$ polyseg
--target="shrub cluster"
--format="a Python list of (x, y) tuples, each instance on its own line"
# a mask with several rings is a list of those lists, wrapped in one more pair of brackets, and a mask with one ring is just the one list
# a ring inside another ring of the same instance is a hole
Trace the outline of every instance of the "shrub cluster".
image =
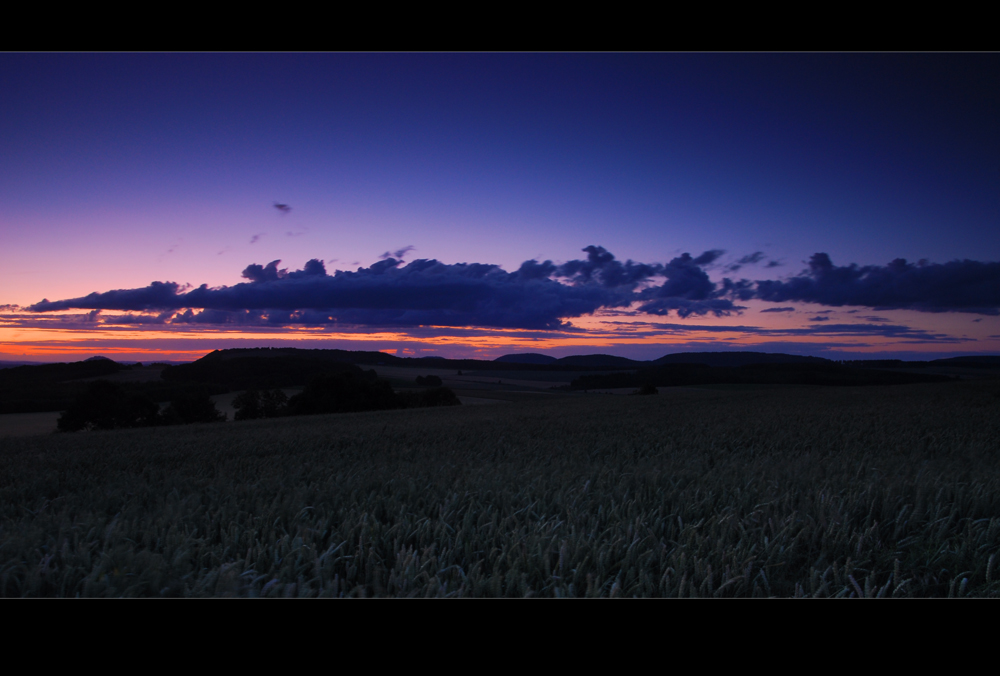
[[(308, 415), (457, 405), (461, 402), (450, 388), (428, 385), (428, 389), (421, 392), (409, 392), (395, 393), (388, 382), (377, 378), (374, 369), (366, 372), (347, 372), (324, 375), (313, 379), (302, 392), (289, 398), (280, 389), (266, 390), (247, 390), (234, 399), (235, 421), (296, 415)], [(440, 384), (440, 378), (428, 375)]]
[(315, 378), (302, 392), (288, 399), (288, 412), (293, 415), (305, 415), (327, 413), (337, 413), (457, 405), (461, 403), (450, 388), (432, 386), (422, 392), (395, 393), (388, 382), (376, 378), (373, 370), (359, 375), (352, 373), (342, 373)]

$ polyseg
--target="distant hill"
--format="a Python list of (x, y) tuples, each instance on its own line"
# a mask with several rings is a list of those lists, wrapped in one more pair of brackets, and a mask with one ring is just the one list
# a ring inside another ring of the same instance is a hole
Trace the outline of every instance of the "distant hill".
[(493, 360), (494, 362), (507, 363), (534, 364), (542, 365), (555, 363), (558, 359), (551, 356), (538, 353), (520, 353), (516, 354), (510, 354), (499, 357)]
[(970, 368), (1000, 368), (1000, 356), (996, 355), (983, 355), (979, 356), (965, 356), (933, 360), (927, 363), (933, 365), (960, 366)]
[(0, 370), (0, 413), (16, 413), (63, 410), (88, 386), (87, 379), (111, 376), (125, 368), (110, 359), (89, 361), (14, 366)]
[(56, 363), (14, 366), (0, 371), (0, 388), (24, 384), (47, 383), (63, 382), (110, 375), (119, 371), (124, 367), (113, 361), (106, 359), (65, 363)]
[(642, 362), (618, 356), (602, 354), (596, 354), (592, 355), (578, 355), (566, 357), (556, 360), (556, 364), (562, 365), (588, 367), (604, 367), (635, 368), (648, 365), (648, 362)]
[(713, 367), (736, 367), (757, 364), (832, 364), (831, 360), (821, 358), (777, 353), (747, 352), (740, 351), (736, 352), (704, 352), (678, 353), (664, 356), (651, 362), (656, 365), (679, 364), (702, 364)]
[[(508, 355), (492, 361), (469, 359), (448, 359), (435, 356), (414, 358), (408, 357), (399, 357), (383, 352), (337, 350), (333, 349), (265, 348), (215, 350), (196, 362), (181, 365), (182, 371), (178, 372), (168, 369), (164, 371), (164, 379), (171, 379), (179, 373), (194, 373), (196, 369), (185, 369), (195, 364), (201, 364), (198, 369), (206, 368), (203, 364), (218, 363), (236, 360), (269, 361), (289, 359), (305, 360), (314, 364), (329, 364), (336, 363), (373, 366), (381, 365), (426, 368), (431, 364), (436, 368), (454, 368), (458, 370), (507, 370), (514, 371), (537, 370), (572, 371), (585, 370), (609, 370), (617, 368), (634, 368), (645, 363), (608, 355), (585, 355), (557, 359), (538, 354), (544, 361), (535, 362), (511, 361)], [(520, 358), (525, 355), (513, 355)]]
[(15, 367), (20, 366), (29, 366), (42, 365), (42, 362), (22, 361), (0, 361), (0, 369), (6, 369)]

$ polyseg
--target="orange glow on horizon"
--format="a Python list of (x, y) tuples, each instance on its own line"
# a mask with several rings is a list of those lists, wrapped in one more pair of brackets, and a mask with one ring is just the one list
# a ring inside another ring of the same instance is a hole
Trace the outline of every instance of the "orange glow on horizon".
[[(149, 360), (192, 361), (216, 349), (269, 346), (378, 351), (407, 356), (434, 354), (455, 358), (492, 359), (510, 352), (556, 352), (560, 357), (569, 354), (605, 353), (635, 355), (638, 348), (651, 359), (675, 351), (751, 350), (809, 352), (833, 350), (863, 355), (889, 351), (900, 353), (995, 352), (1000, 348), (1000, 338), (994, 318), (973, 320), (966, 316), (894, 311), (890, 318), (868, 317), (849, 311), (800, 308), (788, 314), (759, 312), (770, 305), (753, 302), (742, 315), (720, 317), (708, 316), (684, 318), (630, 314), (626, 311), (604, 312), (572, 319), (568, 330), (493, 329), (488, 327), (415, 327), (406, 330), (305, 326), (265, 327), (209, 326), (194, 331), (190, 325), (124, 325), (83, 322), (80, 315), (45, 314), (52, 324), (33, 324), (21, 315), (0, 315), (0, 360), (46, 361), (88, 358), (94, 354), (144, 362)], [(956, 337), (945, 340), (923, 340), (905, 335), (866, 333), (859, 328), (880, 323)], [(858, 324), (859, 334), (823, 332), (827, 325), (843, 327)], [(817, 323), (816, 316), (830, 317)]]

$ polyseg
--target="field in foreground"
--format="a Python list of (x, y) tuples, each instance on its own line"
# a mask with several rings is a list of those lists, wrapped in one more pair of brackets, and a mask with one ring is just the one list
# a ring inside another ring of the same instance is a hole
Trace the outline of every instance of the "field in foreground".
[(479, 406), (304, 417), (233, 423), (0, 439), (0, 596), (1000, 596), (1000, 382), (983, 381), (867, 388), (782, 388), (745, 391), (670, 391), (647, 397), (586, 396)]

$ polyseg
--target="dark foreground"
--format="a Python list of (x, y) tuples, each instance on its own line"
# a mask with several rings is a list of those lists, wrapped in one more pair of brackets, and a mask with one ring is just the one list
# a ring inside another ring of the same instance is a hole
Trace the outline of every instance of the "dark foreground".
[(0, 439), (0, 595), (21, 596), (1000, 596), (1000, 382), (984, 381), (866, 388), (779, 388), (731, 391), (663, 390), (649, 397), (581, 396), (473, 407), (402, 410), (186, 426)]

